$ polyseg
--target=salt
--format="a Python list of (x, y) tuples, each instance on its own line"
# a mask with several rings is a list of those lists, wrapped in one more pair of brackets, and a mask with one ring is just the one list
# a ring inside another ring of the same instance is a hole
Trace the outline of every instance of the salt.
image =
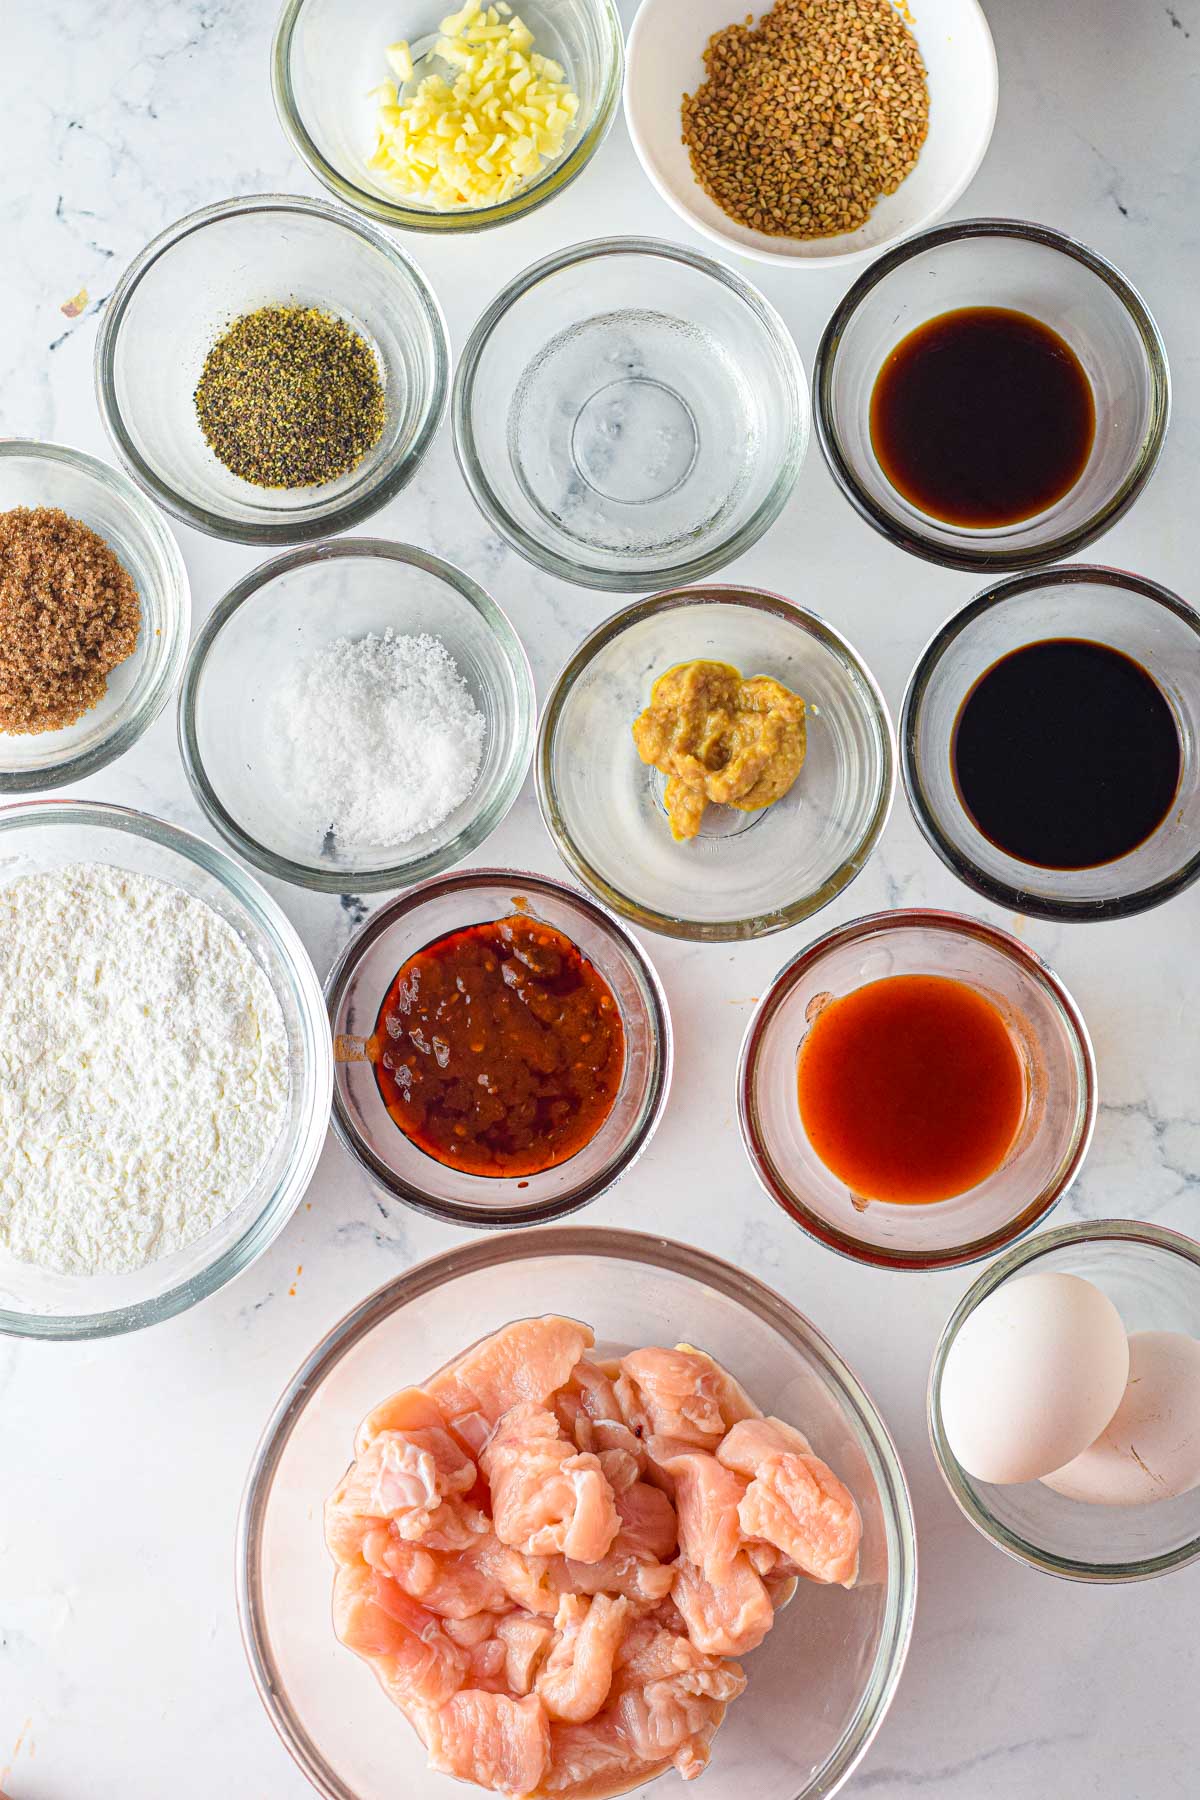
[(478, 779), (486, 722), (445, 644), (429, 634), (400, 634), (388, 628), (382, 635), (335, 639), (286, 671), (273, 697), (271, 739), (276, 778), (298, 815), (297, 823), (317, 851), (347, 844), (397, 847), (441, 825), (468, 797)]

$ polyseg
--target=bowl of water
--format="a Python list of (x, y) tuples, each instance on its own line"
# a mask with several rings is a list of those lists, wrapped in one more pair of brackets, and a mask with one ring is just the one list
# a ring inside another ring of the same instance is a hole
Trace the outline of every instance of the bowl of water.
[(735, 272), (681, 246), (644, 238), (611, 238), (574, 245), (529, 267), (498, 295), (481, 316), (463, 352), (453, 395), (454, 440), (460, 466), (475, 499), (496, 531), (531, 562), (577, 585), (624, 592), (693, 581), (716, 570), (756, 542), (780, 513), (796, 481), (809, 440), (810, 410), (805, 372), (787, 327), (764, 298)]

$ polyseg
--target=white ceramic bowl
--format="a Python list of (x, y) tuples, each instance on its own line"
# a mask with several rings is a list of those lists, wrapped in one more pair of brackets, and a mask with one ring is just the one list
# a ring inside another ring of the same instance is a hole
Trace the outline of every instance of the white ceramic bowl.
[[(674, 211), (705, 238), (757, 261), (823, 267), (882, 250), (943, 217), (962, 195), (978, 170), (989, 143), (997, 108), (998, 80), (994, 43), (978, 0), (921, 0), (909, 22), (928, 70), (931, 125), (916, 167), (893, 195), (881, 199), (866, 222), (854, 233), (806, 240), (770, 236), (737, 224), (721, 210), (696, 181), (681, 135), (680, 106), (684, 94), (694, 93), (704, 79), (703, 52), (712, 34), (747, 15), (733, 0), (642, 0), (627, 42), (624, 102), (629, 132), (647, 177)], [(754, 10), (756, 22), (766, 6)]]

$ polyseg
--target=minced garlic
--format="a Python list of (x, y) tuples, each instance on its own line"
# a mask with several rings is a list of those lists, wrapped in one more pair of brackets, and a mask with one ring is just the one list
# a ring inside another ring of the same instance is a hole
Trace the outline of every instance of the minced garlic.
[[(503, 0), (483, 8), (479, 0), (467, 0), (461, 11), (443, 18), (433, 56), (457, 71), (452, 84), (439, 74), (424, 75), (413, 94), (402, 99), (395, 80), (382, 82), (370, 95), (377, 103), (378, 144), (369, 162), (412, 194), (442, 210), (502, 203), (561, 150), (580, 103), (558, 63), (533, 51), (533, 35)], [(402, 41), (387, 48), (387, 61), (401, 85), (414, 74), (410, 47)]]

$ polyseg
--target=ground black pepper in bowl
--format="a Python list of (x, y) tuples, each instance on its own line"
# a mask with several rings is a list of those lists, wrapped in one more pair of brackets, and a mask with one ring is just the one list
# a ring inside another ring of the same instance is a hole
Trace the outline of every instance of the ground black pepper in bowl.
[(272, 304), (237, 319), (210, 348), (194, 397), (202, 433), (216, 456), (230, 472), (259, 488), (297, 488), (327, 484), (354, 469), (381, 438), (386, 412), (378, 361), (366, 340), (341, 319), (311, 307)]

